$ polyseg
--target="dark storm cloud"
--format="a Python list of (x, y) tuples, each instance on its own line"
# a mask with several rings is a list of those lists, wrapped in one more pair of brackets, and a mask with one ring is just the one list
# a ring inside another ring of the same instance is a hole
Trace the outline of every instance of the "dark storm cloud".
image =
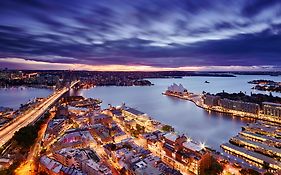
[(0, 57), (4, 58), (13, 57), (56, 63), (71, 63), (95, 65), (113, 64), (134, 65), (145, 65), (163, 67), (230, 65), (246, 66), (259, 65), (280, 65), (281, 43), (281, 27), (280, 5), (279, 1), (270, 0), (262, 1), (228, 1), (218, 0), (210, 1), (196, 0), (186, 1), (176, 0), (172, 1), (168, 0), (117, 1), (32, 1), (16, 0), (18, 1), (0, 1)]
[(273, 6), (279, 6), (280, 9), (280, 7), (281, 1), (279, 0), (261, 0), (255, 1), (249, 0), (251, 1), (247, 1), (247, 2), (243, 9), (242, 8), (242, 13), (247, 16), (252, 16), (256, 15), (260, 13), (268, 8), (269, 8)]

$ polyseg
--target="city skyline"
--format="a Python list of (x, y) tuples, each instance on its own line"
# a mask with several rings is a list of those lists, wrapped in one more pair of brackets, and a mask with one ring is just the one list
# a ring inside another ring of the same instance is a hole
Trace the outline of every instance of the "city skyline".
[(83, 3), (76, 1), (62, 1), (58, 2), (52, 1), (41, 2), (37, 1), (12, 1), (0, 2), (1, 15), (0, 34), (0, 68), (45, 70), (58, 69), (112, 71), (171, 71), (175, 70), (188, 71), (281, 71), (280, 55), (281, 51), (281, 37), (280, 32), (281, 18), (281, 2), (276, 0), (260, 1), (225, 1), (221, 0), (211, 1), (168, 1), (164, 0), (152, 1), (143, 1), (124, 1), (120, 2), (114, 1), (83, 1)]
[(0, 2), (0, 175), (175, 175), (281, 175), (281, 0), (81, 0), (47, 0), (14, 0)]

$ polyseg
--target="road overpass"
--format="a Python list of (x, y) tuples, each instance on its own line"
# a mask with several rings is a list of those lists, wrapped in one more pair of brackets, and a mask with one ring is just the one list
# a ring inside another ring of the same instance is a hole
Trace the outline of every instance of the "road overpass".
[(55, 103), (66, 93), (80, 81), (78, 80), (79, 81), (72, 82), (69, 87), (65, 87), (61, 89), (56, 91), (51, 95), (44, 101), (36, 107), (33, 109), (21, 115), (14, 119), (10, 122), (2, 127), (1, 126), (0, 133), (0, 146), (2, 146), (12, 138), (15, 132), (40, 118), (46, 111), (48, 111), (51, 106)]

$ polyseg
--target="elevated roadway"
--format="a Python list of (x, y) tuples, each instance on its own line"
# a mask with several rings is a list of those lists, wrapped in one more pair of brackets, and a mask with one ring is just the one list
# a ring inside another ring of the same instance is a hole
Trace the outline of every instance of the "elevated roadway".
[(72, 82), (69, 87), (65, 87), (62, 89), (56, 91), (45, 100), (39, 105), (33, 109), (21, 115), (2, 127), (1, 126), (0, 133), (0, 147), (2, 146), (12, 138), (15, 132), (24, 127), (39, 119), (46, 111), (48, 111), (51, 106), (55, 103), (66, 93), (80, 81), (78, 80), (79, 81)]

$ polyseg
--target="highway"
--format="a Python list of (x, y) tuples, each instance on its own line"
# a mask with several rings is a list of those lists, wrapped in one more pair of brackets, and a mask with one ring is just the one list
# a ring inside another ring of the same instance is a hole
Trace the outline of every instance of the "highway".
[[(32, 110), (30, 110), (26, 113), (23, 114), (16, 118), (11, 122), (7, 125), (3, 126), (0, 131), (0, 146), (2, 146), (13, 137), (14, 133), (20, 129), (21, 128), (26, 126), (35, 121), (47, 111), (51, 105), (59, 99), (64, 94), (71, 89), (64, 87), (63, 89), (56, 91), (44, 101), (42, 103)], [(72, 83), (71, 82), (70, 88), (71, 88), (79, 82), (80, 81), (76, 81)]]

